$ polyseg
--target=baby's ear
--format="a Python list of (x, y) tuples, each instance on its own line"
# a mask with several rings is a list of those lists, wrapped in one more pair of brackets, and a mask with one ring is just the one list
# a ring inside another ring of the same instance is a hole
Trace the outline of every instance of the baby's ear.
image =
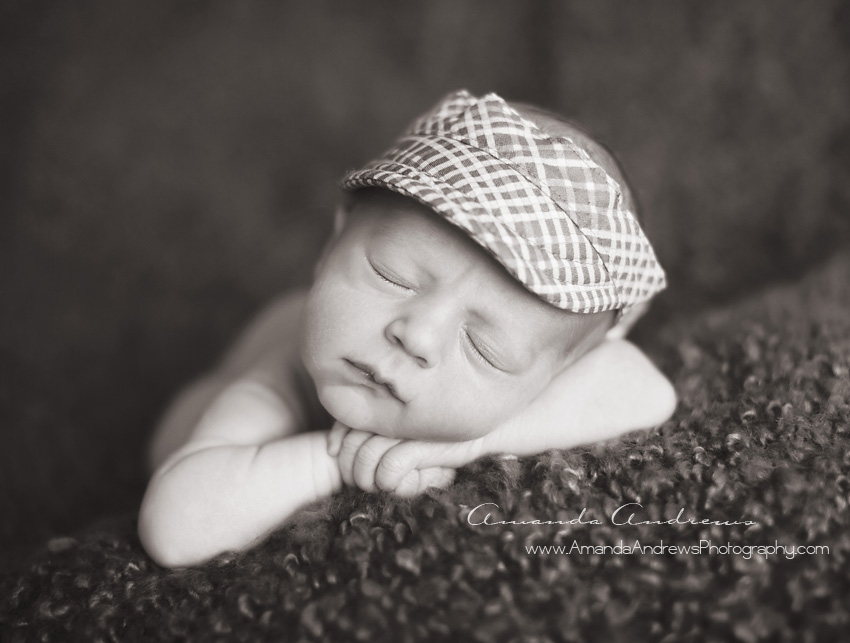
[(649, 307), (649, 302), (645, 301), (635, 305), (625, 310), (620, 318), (611, 329), (608, 330), (605, 337), (610, 340), (617, 339), (624, 339), (628, 333), (639, 318), (645, 314)]

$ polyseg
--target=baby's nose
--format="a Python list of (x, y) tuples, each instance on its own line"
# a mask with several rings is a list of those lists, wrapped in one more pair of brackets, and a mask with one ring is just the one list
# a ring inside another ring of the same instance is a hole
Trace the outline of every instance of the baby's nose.
[(436, 307), (432, 306), (405, 311), (405, 313), (397, 316), (386, 328), (385, 335), (390, 342), (400, 347), (420, 365), (425, 368), (430, 368), (437, 365), (441, 359), (450, 335), (448, 314)]

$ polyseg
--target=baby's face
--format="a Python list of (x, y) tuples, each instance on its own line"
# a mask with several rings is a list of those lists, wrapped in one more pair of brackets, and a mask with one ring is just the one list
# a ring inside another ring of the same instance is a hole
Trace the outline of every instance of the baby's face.
[(474, 242), (418, 202), (391, 193), (369, 192), (359, 196), (319, 265), (306, 305), (301, 346), (304, 362), (314, 380), (323, 406), (339, 421), (351, 427), (401, 439), (464, 440), (482, 436), (528, 404), (573, 357), (587, 334), (578, 331), (577, 316), (555, 309), (527, 291)]

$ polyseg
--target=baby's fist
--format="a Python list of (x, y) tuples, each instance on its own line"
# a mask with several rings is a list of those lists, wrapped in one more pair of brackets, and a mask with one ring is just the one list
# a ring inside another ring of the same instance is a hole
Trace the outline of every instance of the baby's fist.
[(437, 488), (444, 488), (449, 486), (454, 480), (456, 472), (455, 469), (443, 467), (430, 467), (422, 469), (412, 469), (402, 478), (394, 489), (386, 489), (392, 491), (398, 495), (404, 497), (409, 497), (417, 495), (432, 487)]
[[(355, 486), (367, 491), (373, 491), (377, 488), (407, 497), (419, 494), (429, 487), (444, 487), (450, 485), (455, 476), (454, 467), (443, 466), (443, 462), (434, 462), (435, 455), (444, 454), (446, 445), (439, 444), (389, 438), (365, 431), (353, 429), (337, 422), (328, 435), (328, 454), (337, 457), (341, 475), (346, 485)], [(457, 445), (451, 445), (452, 450), (457, 450)]]
[(420, 493), (430, 486), (442, 488), (448, 486), (454, 480), (456, 468), (469, 463), (481, 455), (483, 440), (456, 442), (430, 442), (411, 440), (404, 440), (388, 449), (383, 455), (375, 473), (375, 483), (380, 488), (393, 491), (402, 496), (408, 496)]

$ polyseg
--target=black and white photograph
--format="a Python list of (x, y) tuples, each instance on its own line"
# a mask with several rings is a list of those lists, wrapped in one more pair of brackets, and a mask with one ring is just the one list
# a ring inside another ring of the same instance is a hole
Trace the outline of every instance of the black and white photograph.
[(554, 643), (824, 643), (846, 641), (850, 627), (850, 1), (625, 2), (614, 0), (437, 0), (426, 2), (270, 0), (165, 2), (6, 0), (0, 17), (0, 642), (236, 641)]

